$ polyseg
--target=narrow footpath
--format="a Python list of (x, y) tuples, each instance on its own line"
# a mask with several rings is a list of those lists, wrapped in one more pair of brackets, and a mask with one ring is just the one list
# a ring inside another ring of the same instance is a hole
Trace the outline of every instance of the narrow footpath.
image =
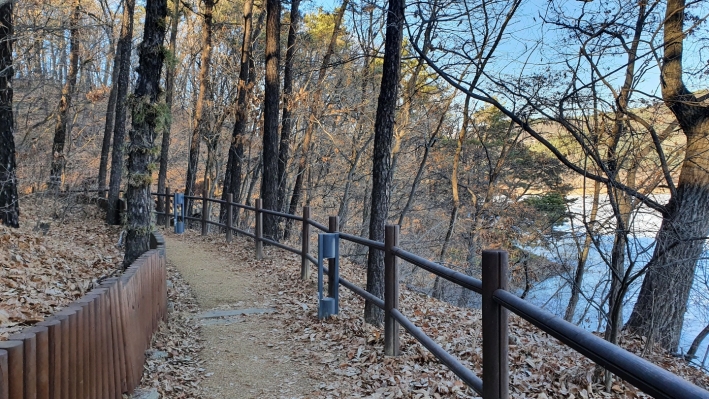
[(200, 323), (204, 348), (202, 357), (207, 378), (203, 384), (207, 398), (223, 399), (248, 398), (308, 398), (318, 390), (316, 381), (312, 380), (303, 364), (294, 357), (284, 339), (285, 327), (277, 315), (278, 288), (267, 282), (259, 273), (258, 262), (248, 255), (237, 261), (232, 254), (226, 254), (203, 248), (203, 244), (190, 238), (166, 234), (167, 256), (192, 288), (201, 309), (194, 322)]

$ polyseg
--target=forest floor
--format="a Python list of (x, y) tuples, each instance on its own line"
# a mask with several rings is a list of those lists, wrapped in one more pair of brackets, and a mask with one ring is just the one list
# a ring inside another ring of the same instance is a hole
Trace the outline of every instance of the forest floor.
[[(316, 278), (300, 281), (300, 257), (272, 247), (266, 247), (264, 260), (256, 260), (251, 239), (239, 238), (227, 246), (222, 235), (201, 236), (190, 231), (180, 236), (166, 232), (168, 262), (169, 320), (161, 325), (148, 352), (142, 387), (156, 389), (163, 398), (400, 398), (472, 398), (477, 396), (408, 334), (401, 332), (402, 355), (394, 358), (383, 356), (383, 332), (362, 322), (363, 300), (345, 289), (340, 290), (340, 315), (324, 321), (317, 320)], [(90, 290), (95, 281), (115, 273), (123, 257), (116, 244), (121, 229), (104, 225), (97, 207), (66, 198), (52, 198), (36, 195), (22, 198), (21, 229), (0, 228), (0, 338), (38, 321)], [(510, 325), (511, 398), (623, 398), (646, 397), (627, 384), (617, 381), (608, 393), (593, 381), (594, 364), (513, 315)], [(401, 311), (478, 375), (481, 370), (480, 310), (459, 308), (401, 287)], [(668, 355), (650, 350), (644, 354), (648, 359), (704, 388), (709, 387), (709, 376)], [(342, 260), (340, 276), (364, 287), (365, 268)], [(624, 336), (621, 345), (638, 354), (646, 347), (641, 338)]]
[[(402, 355), (398, 357), (383, 356), (383, 331), (362, 322), (363, 300), (345, 289), (340, 290), (341, 307), (339, 316), (323, 321), (317, 319), (316, 275), (307, 281), (300, 280), (300, 257), (273, 247), (266, 247), (264, 260), (256, 260), (251, 239), (239, 238), (227, 245), (219, 234), (203, 237), (190, 230), (181, 236), (166, 233), (168, 259), (175, 269), (170, 272), (172, 285), (193, 292), (199, 305), (179, 315), (200, 336), (202, 349), (197, 355), (200, 361), (190, 367), (203, 371), (193, 380), (201, 382), (201, 392), (183, 396), (175, 396), (175, 388), (164, 389), (164, 382), (176, 380), (167, 375), (146, 378), (167, 397), (236, 398), (444, 398), (473, 398), (477, 396), (407, 333), (401, 333)], [(611, 392), (605, 392), (600, 384), (593, 382), (595, 367), (590, 361), (516, 317), (512, 315), (510, 339), (511, 398), (623, 398), (648, 397), (622, 381), (613, 382)], [(479, 376), (481, 370), (481, 329), (479, 310), (459, 308), (401, 287), (401, 311)], [(704, 388), (709, 387), (709, 376), (687, 365), (680, 359), (650, 350), (645, 354), (648, 359)], [(341, 276), (364, 287), (365, 269), (344, 260), (341, 265)], [(211, 319), (202, 318), (206, 312), (217, 310), (247, 311), (254, 308), (254, 313)], [(641, 338), (624, 337), (621, 345), (637, 354), (646, 349)], [(162, 360), (152, 360), (147, 370), (156, 369)], [(158, 338), (159, 345), (165, 348), (165, 339)]]

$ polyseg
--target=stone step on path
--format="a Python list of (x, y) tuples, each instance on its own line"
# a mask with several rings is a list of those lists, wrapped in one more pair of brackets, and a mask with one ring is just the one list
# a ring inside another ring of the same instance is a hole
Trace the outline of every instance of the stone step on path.
[(202, 357), (208, 378), (202, 383), (206, 393), (205, 398), (226, 399), (257, 398), (302, 398), (316, 395), (317, 383), (302, 373), (299, 366), (291, 361), (291, 357), (276, 350), (271, 343), (281, 341), (282, 326), (271, 317), (278, 293), (275, 288), (267, 286), (256, 277), (255, 268), (257, 260), (236, 261), (221, 254), (203, 249), (198, 241), (192, 242), (189, 237), (166, 234), (166, 247), (168, 259), (172, 262), (192, 288), (199, 303), (201, 311), (193, 320), (200, 324), (204, 348)]

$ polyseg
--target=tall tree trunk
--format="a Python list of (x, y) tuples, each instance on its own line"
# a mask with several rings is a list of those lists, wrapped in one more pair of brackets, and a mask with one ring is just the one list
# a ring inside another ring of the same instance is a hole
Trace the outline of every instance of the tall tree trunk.
[[(333, 30), (318, 73), (317, 81), (315, 85), (316, 89), (312, 96), (312, 101), (308, 119), (306, 123), (305, 131), (300, 158), (298, 162), (298, 169), (288, 210), (288, 213), (295, 214), (302, 196), (303, 180), (308, 169), (308, 162), (310, 147), (316, 123), (320, 116), (321, 111), (322, 91), (322, 84), (326, 76), (326, 72), (332, 56), (334, 52), (336, 42), (339, 35), (344, 13), (349, 3), (349, 0), (344, 0), (341, 6), (336, 12)], [(293, 222), (289, 219), (286, 226), (286, 230), (290, 230)], [(289, 233), (284, 234), (287, 237)]]
[(676, 192), (671, 198), (665, 208), (653, 255), (647, 266), (647, 271), (636, 303), (627, 325), (634, 331), (659, 343), (667, 349), (673, 351), (677, 348), (697, 262), (704, 249), (705, 238), (709, 232), (709, 159), (706, 155), (709, 148), (709, 107), (701, 103), (685, 86), (682, 77), (683, 27), (685, 0), (668, 0), (664, 25), (664, 52), (661, 70), (662, 93), (664, 102), (675, 116), (687, 140), (686, 148)]
[[(158, 193), (164, 193), (166, 186), (170, 139), (170, 132), (172, 124), (172, 110), (177, 62), (176, 49), (176, 44), (180, 15), (180, 0), (173, 0), (173, 7), (170, 26), (169, 52), (170, 57), (167, 61), (165, 80), (166, 89), (165, 90), (165, 98), (167, 109), (170, 114), (169, 125), (163, 130), (161, 143), (160, 156), (158, 179)], [(165, 197), (158, 197), (157, 212), (163, 212), (170, 210), (165, 208)]]
[(14, 39), (12, 18), (13, 10), (13, 2), (11, 1), (0, 6), (0, 223), (12, 227), (19, 227), (19, 202), (17, 186), (15, 146), (14, 139), (14, 124), (12, 104), (13, 100), (12, 77), (13, 79), (12, 44)]
[[(106, 182), (108, 167), (108, 161), (110, 152), (115, 119), (115, 112), (117, 96), (117, 83), (120, 67), (120, 57), (118, 51), (119, 42), (117, 40), (114, 52), (114, 58), (111, 82), (111, 88), (109, 94), (105, 119), (105, 125), (102, 143), (98, 176), (98, 187), (99, 193), (102, 197), (106, 197)], [(123, 32), (119, 33), (122, 37)]]
[(149, 249), (150, 235), (153, 229), (151, 224), (152, 206), (153, 202), (150, 195), (151, 177), (154, 163), (156, 147), (154, 141), (160, 130), (167, 128), (166, 119), (170, 117), (165, 104), (159, 100), (160, 90), (159, 86), (164, 57), (163, 44), (166, 28), (167, 0), (147, 0), (145, 7), (145, 20), (143, 41), (139, 48), (139, 57), (138, 78), (132, 103), (132, 128), (129, 133), (130, 139), (128, 150), (127, 201), (128, 205), (127, 222), (126, 251), (124, 261), (124, 269)]
[[(261, 198), (265, 209), (274, 210), (278, 208), (277, 190), (278, 186), (278, 136), (280, 92), (279, 73), (278, 74), (280, 55), (280, 17), (281, 9), (280, 0), (267, 0), (265, 63), (264, 117), (262, 158), (263, 168), (261, 187)], [(274, 215), (266, 214), (263, 218), (263, 230), (264, 236), (274, 240), (278, 239), (278, 220)]]
[[(383, 241), (385, 225), (388, 217), (391, 180), (391, 154), (396, 106), (398, 98), (398, 88), (400, 77), (401, 51), (403, 31), (405, 0), (389, 0), (385, 39), (385, 50), (383, 64), (383, 72), (374, 129), (375, 133), (372, 176), (372, 198), (371, 215), (369, 229), (369, 238), (376, 241)], [(369, 251), (367, 269), (367, 291), (379, 298), (383, 298), (384, 290), (384, 254), (380, 251)], [(364, 318), (367, 323), (375, 325), (381, 325), (383, 321), (383, 311), (367, 300), (365, 305)]]
[(57, 116), (52, 151), (52, 160), (50, 172), (49, 187), (52, 189), (58, 189), (62, 183), (66, 161), (64, 153), (64, 148), (66, 144), (68, 125), (68, 113), (71, 106), (72, 98), (76, 84), (79, 65), (79, 45), (78, 30), (81, 12), (80, 0), (73, 0), (72, 5), (73, 10), (70, 20), (70, 62), (67, 80), (62, 89), (61, 98), (57, 110)]
[(286, 202), (287, 169), (289, 158), (289, 150), (293, 123), (292, 118), (292, 109), (294, 105), (293, 97), (293, 66), (296, 48), (296, 43), (299, 20), (299, 8), (300, 0), (291, 0), (290, 19), (290, 23), (287, 42), (286, 56), (284, 68), (283, 87), (283, 101), (282, 124), (279, 147), (278, 168), (278, 211), (283, 213)]
[[(195, 107), (195, 126), (191, 135), (189, 157), (186, 179), (185, 195), (194, 196), (195, 185), (200, 151), (200, 144), (207, 131), (206, 120), (204, 115), (206, 102), (210, 101), (210, 70), (212, 43), (212, 28), (214, 0), (204, 0), (202, 38), (199, 78), (199, 93)], [(193, 201), (187, 198), (186, 207), (188, 214), (192, 214)]]
[(118, 56), (120, 60), (120, 67), (117, 85), (117, 96), (115, 108), (115, 120), (111, 161), (111, 168), (109, 182), (106, 223), (111, 224), (119, 224), (123, 221), (117, 220), (117, 208), (123, 171), (125, 139), (127, 106), (127, 96), (129, 88), (133, 30), (133, 19), (135, 4), (135, 0), (125, 0), (121, 32), (122, 33), (118, 43)]
[[(234, 200), (238, 202), (242, 188), (242, 172), (244, 156), (244, 143), (248, 121), (248, 109), (255, 77), (251, 67), (253, 47), (252, 31), (253, 19), (253, 0), (245, 0), (244, 5), (244, 29), (242, 43), (237, 98), (234, 111), (235, 119), (222, 191), (222, 199), (226, 200), (229, 193), (233, 194)], [(226, 207), (222, 206), (220, 210), (220, 222), (226, 225)], [(238, 212), (234, 212), (234, 221), (238, 219)], [(263, 18), (263, 12), (259, 18)]]
[[(463, 112), (463, 120), (456, 146), (456, 150), (454, 154), (453, 164), (451, 176), (451, 182), (453, 205), (445, 238), (439, 256), (439, 263), (445, 262), (445, 258), (449, 244), (453, 234), (457, 220), (460, 204), (458, 188), (458, 171), (463, 145), (465, 141), (470, 120), (470, 96), (466, 96)], [(443, 296), (443, 287), (441, 278), (438, 276), (435, 277), (432, 296), (440, 300)]]

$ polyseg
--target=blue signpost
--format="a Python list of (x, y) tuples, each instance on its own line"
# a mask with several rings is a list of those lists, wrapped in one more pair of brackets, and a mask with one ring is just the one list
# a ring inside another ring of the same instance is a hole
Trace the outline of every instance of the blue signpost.
[(173, 208), (174, 212), (174, 231), (176, 234), (180, 234), (184, 233), (185, 207), (184, 206), (184, 193), (174, 193), (174, 204)]
[[(323, 319), (339, 312), (339, 233), (322, 233), (318, 235), (318, 297), (319, 301), (318, 318)], [(334, 284), (334, 297), (324, 297), (324, 259), (334, 259), (333, 265), (334, 271), (330, 276), (334, 276), (333, 281), (327, 282), (331, 285)]]

